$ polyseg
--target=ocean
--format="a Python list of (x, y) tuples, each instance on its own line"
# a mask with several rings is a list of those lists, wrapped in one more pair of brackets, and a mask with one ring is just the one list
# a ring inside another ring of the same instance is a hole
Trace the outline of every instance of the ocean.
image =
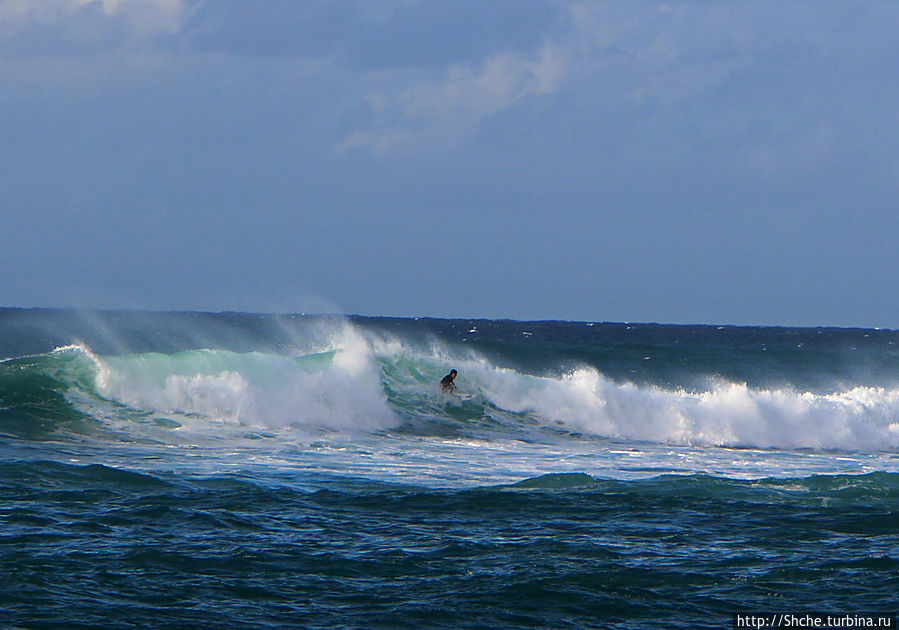
[[(737, 614), (896, 612), (899, 596), (899, 332), (891, 330), (280, 315), (0, 309), (0, 627), (13, 628), (732, 628)], [(443, 395), (437, 383), (453, 368), (459, 397)]]

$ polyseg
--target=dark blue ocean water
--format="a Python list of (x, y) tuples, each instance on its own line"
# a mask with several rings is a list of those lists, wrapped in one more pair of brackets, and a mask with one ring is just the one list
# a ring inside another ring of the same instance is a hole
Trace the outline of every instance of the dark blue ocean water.
[[(757, 611), (894, 612), (899, 606), (899, 332), (879, 330), (807, 329), (169, 313), (93, 313), (4, 309), (0, 311), (0, 566), (0, 626), (30, 628), (380, 628), (441, 627), (729, 628), (733, 613)], [(436, 383), (452, 367), (466, 399), (443, 396)]]

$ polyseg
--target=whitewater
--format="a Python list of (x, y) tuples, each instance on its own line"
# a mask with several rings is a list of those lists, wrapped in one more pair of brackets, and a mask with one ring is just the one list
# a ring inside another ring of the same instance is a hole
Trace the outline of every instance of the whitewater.
[[(36, 620), (25, 611), (37, 601), (22, 584), (50, 579), (65, 564), (38, 567), (36, 558), (62, 553), (50, 532), (96, 528), (77, 548), (108, 547), (118, 531), (109, 514), (129, 511), (123, 528), (150, 550), (160, 546), (153, 520), (162, 518), (164, 534), (185, 544), (197, 536), (208, 542), (174, 569), (168, 559), (108, 553), (97, 559), (114, 573), (151, 565), (152, 589), (168, 578), (187, 585), (200, 580), (220, 605), (242, 611), (237, 624), (281, 623), (288, 618), (213, 587), (190, 564), (225, 552), (223, 575), (233, 580), (251, 576), (239, 561), (248, 548), (266, 558), (257, 569), (274, 580), (293, 528), (314, 519), (324, 530), (299, 545), (304, 562), (290, 567), (298, 579), (316, 575), (319, 597), (339, 599), (332, 607), (298, 603), (264, 580), (252, 582), (299, 617), (298, 626), (323, 626), (355, 617), (342, 597), (357, 569), (338, 570), (328, 587), (317, 563), (326, 548), (342, 548), (327, 561), (353, 564), (363, 552), (338, 532), (355, 528), (347, 523), (347, 509), (383, 535), (370, 541), (371, 571), (390, 573), (397, 547), (394, 535), (425, 513), (444, 524), (427, 534), (425, 548), (454, 576), (456, 552), (468, 563), (501, 562), (485, 583), (504, 591), (480, 603), (499, 612), (525, 581), (546, 607), (521, 613), (524, 625), (569, 624), (600, 627), (650, 627), (646, 606), (668, 607), (650, 593), (603, 608), (617, 588), (567, 567), (571, 545), (587, 565), (598, 561), (589, 549), (619, 549), (629, 535), (628, 555), (605, 558), (615, 570), (635, 571), (649, 560), (683, 564), (724, 540), (720, 521), (737, 528), (734, 514), (758, 521), (749, 505), (779, 506), (785, 529), (768, 522), (756, 538), (733, 545), (705, 575), (726, 592), (682, 626), (694, 628), (703, 614), (725, 615), (752, 594), (731, 574), (763, 570), (750, 556), (786, 554), (771, 566), (774, 582), (802, 549), (778, 547), (777, 538), (793, 535), (801, 513), (822, 532), (855, 511), (873, 519), (870, 548), (852, 564), (819, 570), (829, 584), (858, 588), (857, 573), (877, 558), (865, 601), (882, 606), (893, 602), (879, 572), (899, 565), (894, 515), (899, 504), (899, 332), (886, 330), (766, 328), (640, 324), (188, 313), (94, 312), (0, 309), (0, 463), (7, 489), (5, 542), (29, 548), (12, 562), (3, 597), (8, 613), (23, 623)], [(103, 616), (104, 602), (82, 594), (92, 571), (74, 564), (73, 583), (62, 599), (108, 627), (130, 627), (125, 615)], [(384, 578), (362, 596), (362, 610), (398, 609), (398, 626), (420, 621)], [(574, 571), (553, 588), (539, 588), (519, 575), (538, 540), (546, 540), (544, 579)], [(87, 488), (104, 507), (58, 503), (51, 490), (77, 493)], [(208, 624), (201, 616), (170, 614), (157, 616), (157, 627)], [(597, 605), (555, 605), (557, 593), (592, 592)], [(402, 539), (411, 564), (405, 579), (427, 578), (416, 561), (420, 542)], [(451, 369), (458, 369), (457, 388), (471, 397), (442, 395), (437, 383)], [(626, 530), (604, 535), (610, 513), (596, 505), (616, 501), (615, 518), (628, 523)], [(536, 492), (541, 495), (536, 513), (500, 497)], [(461, 533), (431, 510), (437, 500), (465, 524)], [(50, 628), (66, 619), (64, 606), (53, 606), (42, 622)], [(214, 494), (218, 483), (241, 495), (255, 497), (246, 504)], [(474, 625), (507, 625), (515, 620), (496, 611)], [(814, 591), (790, 586), (797, 601), (814, 602)], [(641, 588), (640, 572), (623, 577), (623, 589)], [(499, 530), (521, 519), (512, 545)], [(243, 536), (247, 526), (259, 535), (234, 547), (227, 539)], [(113, 580), (114, 598), (124, 598), (130, 583)], [(354, 624), (390, 627), (360, 613)], [(482, 558), (472, 540), (494, 540)], [(145, 502), (168, 507), (140, 517)], [(689, 525), (698, 539), (677, 544)], [(845, 607), (856, 601), (847, 596), (828, 601)], [(379, 503), (394, 504), (399, 512), (381, 513)], [(563, 533), (593, 522), (573, 539)], [(653, 530), (671, 543), (664, 554)], [(457, 594), (475, 592), (456, 583)], [(438, 613), (425, 625), (441, 625)], [(661, 592), (672, 585), (661, 575)]]

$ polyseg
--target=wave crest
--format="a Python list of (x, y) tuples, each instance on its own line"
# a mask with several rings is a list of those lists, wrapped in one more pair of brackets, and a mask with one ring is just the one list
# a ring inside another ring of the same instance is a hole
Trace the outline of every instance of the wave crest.
[(601, 436), (688, 445), (870, 450), (899, 447), (899, 390), (876, 387), (856, 387), (846, 392), (823, 394), (782, 389), (754, 389), (740, 383), (720, 382), (707, 391), (698, 393), (611, 382), (593, 368), (581, 368), (559, 378), (526, 378), (502, 369), (485, 370), (484, 394), (498, 406), (515, 412), (532, 414), (575, 431)]
[(200, 416), (227, 422), (267, 428), (300, 427), (342, 431), (373, 431), (393, 426), (398, 422), (387, 404), (377, 369), (366, 343), (355, 334), (348, 334), (342, 341), (338, 351), (291, 357), (260, 353), (236, 353), (219, 350), (196, 350), (172, 354), (146, 354), (104, 358), (97, 389), (104, 396), (138, 409), (184, 416)]

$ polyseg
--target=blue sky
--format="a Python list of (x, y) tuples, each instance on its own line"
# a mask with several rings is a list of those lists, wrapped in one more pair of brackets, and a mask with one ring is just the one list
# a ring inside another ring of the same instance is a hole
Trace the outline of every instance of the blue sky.
[(899, 4), (883, 2), (511, 2), (214, 0), (0, 0), (0, 293), (1, 305), (271, 311), (637, 321), (899, 327), (897, 260), (899, 229)]

